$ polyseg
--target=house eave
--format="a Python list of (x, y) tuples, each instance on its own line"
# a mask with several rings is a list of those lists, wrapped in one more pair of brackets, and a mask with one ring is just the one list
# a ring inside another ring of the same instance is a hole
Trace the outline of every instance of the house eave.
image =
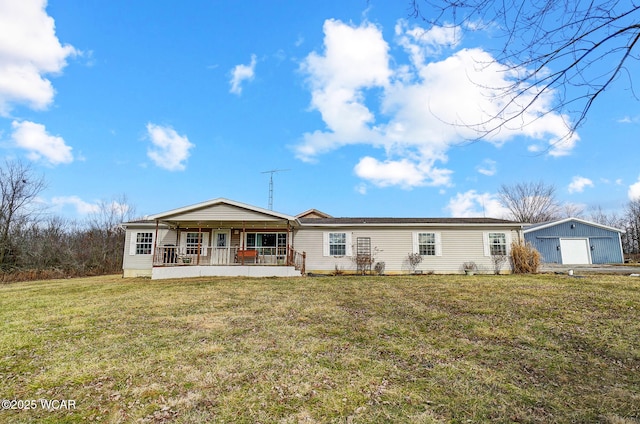
[(522, 230), (522, 225), (518, 223), (511, 224), (503, 223), (436, 223), (414, 222), (409, 223), (301, 223), (300, 228), (324, 227), (322, 228), (365, 227), (387, 227), (391, 228), (404, 227), (445, 227), (449, 228), (456, 227), (468, 227), (481, 228), (492, 227), (509, 228), (517, 230)]

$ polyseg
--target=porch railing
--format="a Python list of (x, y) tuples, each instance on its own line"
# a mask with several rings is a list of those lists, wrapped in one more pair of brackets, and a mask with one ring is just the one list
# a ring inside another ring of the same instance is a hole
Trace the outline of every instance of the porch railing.
[(253, 265), (270, 265), (293, 266), (304, 274), (305, 264), (305, 254), (297, 252), (289, 247), (259, 247), (242, 250), (238, 247), (209, 247), (193, 248), (181, 246), (156, 246), (153, 261), (153, 266), (213, 265), (230, 265), (234, 264)]
[(287, 265), (292, 266), (297, 270), (301, 272), (303, 275), (306, 274), (306, 252), (300, 253), (289, 247), (288, 246), (287, 255)]

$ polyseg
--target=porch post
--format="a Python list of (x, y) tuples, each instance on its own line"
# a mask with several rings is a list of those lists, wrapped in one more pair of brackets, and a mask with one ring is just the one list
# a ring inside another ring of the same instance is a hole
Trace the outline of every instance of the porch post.
[(291, 226), (289, 221), (287, 221), (287, 239), (286, 260), (286, 266), (291, 266), (293, 262), (291, 259), (292, 254), (290, 253), (292, 249), (291, 239), (292, 235)]
[(202, 243), (202, 239), (203, 235), (201, 231), (201, 229), (199, 226), (198, 231), (198, 236), (197, 259), (196, 264), (199, 265), (200, 259), (201, 249)]
[(181, 233), (179, 229), (179, 225), (177, 223), (175, 228), (176, 234), (176, 253), (179, 254), (180, 250), (180, 235)]
[[(242, 221), (242, 226), (241, 241), (240, 245), (241, 247), (241, 251), (245, 252), (244, 251), (245, 249), (245, 223), (246, 222)], [(244, 265), (244, 252), (243, 254), (240, 254), (241, 260), (241, 265)]]
[(158, 220), (154, 221), (156, 222), (155, 232), (152, 258), (152, 268), (154, 264), (155, 265), (156, 262), (157, 246), (158, 230), (159, 222)]

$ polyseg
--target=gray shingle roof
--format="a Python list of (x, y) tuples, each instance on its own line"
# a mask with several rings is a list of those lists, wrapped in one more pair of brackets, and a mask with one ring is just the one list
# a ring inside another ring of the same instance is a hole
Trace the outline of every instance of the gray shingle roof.
[(454, 224), (473, 224), (477, 225), (486, 224), (490, 225), (499, 224), (509, 224), (518, 225), (518, 222), (507, 220), (491, 218), (476, 218), (472, 217), (466, 218), (401, 218), (379, 217), (362, 217), (358, 218), (352, 217), (345, 217), (341, 218), (299, 218), (300, 224), (337, 225), (351, 224), (355, 225), (364, 224), (445, 224), (449, 225)]

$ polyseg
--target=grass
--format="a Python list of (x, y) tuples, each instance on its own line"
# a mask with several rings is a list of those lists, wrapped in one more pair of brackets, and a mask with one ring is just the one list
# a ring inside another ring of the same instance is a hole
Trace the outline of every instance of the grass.
[(174, 422), (178, 423), (225, 422), (267, 423), (362, 422), (460, 423), (475, 422), (585, 422), (640, 423), (640, 278), (602, 275), (579, 278), (551, 275), (525, 276), (429, 276), (401, 277), (333, 277), (289, 279), (251, 279), (219, 278), (157, 281), (103, 277), (22, 283), (0, 286), (0, 395), (1, 399), (74, 400), (75, 408), (45, 410), (39, 402), (34, 410), (0, 410), (0, 422)]

